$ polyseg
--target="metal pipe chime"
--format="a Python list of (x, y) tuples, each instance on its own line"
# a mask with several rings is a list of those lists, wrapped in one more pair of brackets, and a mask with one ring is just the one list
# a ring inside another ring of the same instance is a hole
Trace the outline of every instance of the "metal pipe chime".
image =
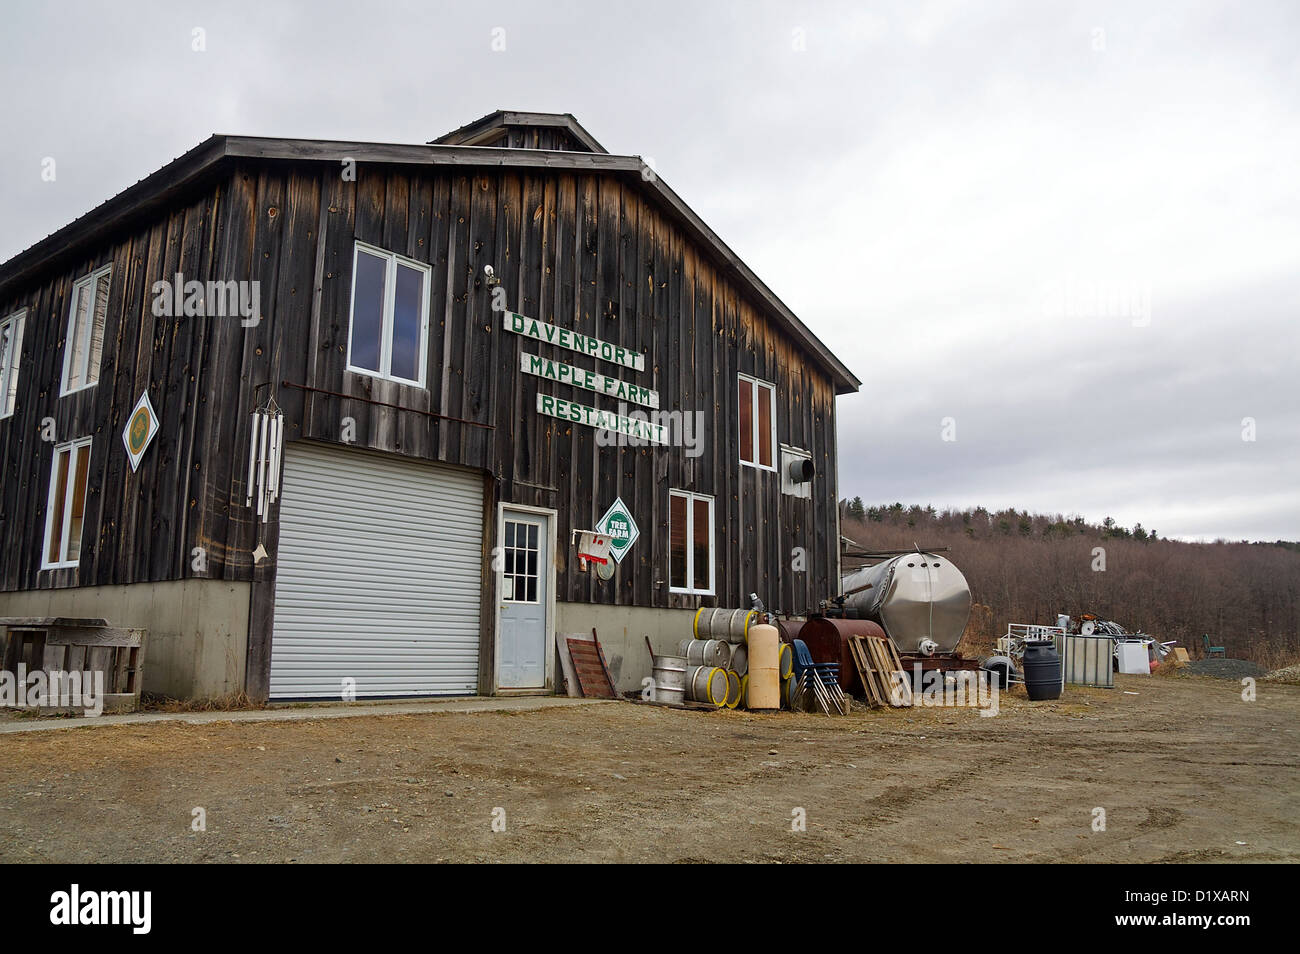
[(268, 521), (271, 504), (278, 498), (283, 442), (283, 413), (275, 406), (255, 410), (252, 415), (246, 506), (252, 507), (256, 498), (256, 512), (264, 524)]

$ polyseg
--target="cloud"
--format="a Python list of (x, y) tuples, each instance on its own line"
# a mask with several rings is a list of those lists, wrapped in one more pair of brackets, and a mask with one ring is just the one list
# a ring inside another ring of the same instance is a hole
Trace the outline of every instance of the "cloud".
[[(658, 171), (866, 383), (839, 403), (841, 492), (871, 500), (1005, 506), (1143, 522), (1170, 536), (1300, 538), (1300, 415), (1295, 325), (1300, 303), (1298, 56), (1300, 9), (1290, 3), (951, 3), (827, 4), (794, 9), (783, 3), (615, 5), (604, 4), (234, 3), (215, 7), (182, 3), (12, 9), (0, 47), (5, 137), (0, 140), (0, 258), (7, 258), (216, 132), (422, 142), (499, 107), (573, 112), (613, 152), (654, 157)], [(58, 181), (40, 182), (40, 160), (56, 157)], [(957, 420), (957, 442), (940, 441), (942, 418)], [(1257, 420), (1256, 441), (1241, 441), (1241, 418)], [(206, 50), (193, 50), (193, 29), (204, 29)]]

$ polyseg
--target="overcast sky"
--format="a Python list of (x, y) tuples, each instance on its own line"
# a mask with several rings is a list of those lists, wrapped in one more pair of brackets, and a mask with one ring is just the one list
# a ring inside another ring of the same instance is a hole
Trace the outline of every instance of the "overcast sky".
[[(870, 501), (1016, 508), (1114, 519), (1183, 538), (1300, 539), (1300, 3), (931, 2), (838, 4), (678, 3), (257, 3), (7, 4), (0, 39), (0, 260), (5, 260), (216, 132), (421, 143), (497, 108), (571, 112), (612, 152), (652, 157), (659, 173), (861, 379), (862, 393), (839, 399), (840, 493)], [(55, 182), (40, 179), (46, 156), (57, 160)], [(207, 49), (192, 50), (197, 27)]]

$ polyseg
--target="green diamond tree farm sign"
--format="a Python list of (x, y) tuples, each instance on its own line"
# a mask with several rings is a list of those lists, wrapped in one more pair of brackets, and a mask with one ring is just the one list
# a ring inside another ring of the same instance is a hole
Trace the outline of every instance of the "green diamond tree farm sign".
[(596, 525), (596, 530), (610, 538), (610, 553), (616, 562), (620, 562), (639, 536), (639, 530), (635, 521), (620, 496)]

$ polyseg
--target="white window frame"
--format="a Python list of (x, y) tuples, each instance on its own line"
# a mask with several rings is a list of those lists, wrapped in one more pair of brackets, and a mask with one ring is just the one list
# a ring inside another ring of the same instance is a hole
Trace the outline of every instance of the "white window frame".
[[(775, 402), (776, 384), (739, 372), (736, 392), (738, 396), (740, 383), (749, 383), (751, 390), (751, 410), (752, 444), (755, 460), (749, 461), (744, 459), (738, 445), (738, 455), (741, 465), (765, 471), (774, 472), (778, 469), (779, 453), (776, 431), (776, 406)], [(773, 464), (769, 465), (759, 463), (760, 416), (758, 412), (759, 385), (769, 388), (770, 413), (769, 417), (771, 426), (770, 445)], [(739, 403), (736, 410), (739, 429)]]
[(22, 342), (25, 323), (26, 309), (21, 309), (0, 321), (0, 335), (8, 327), (12, 328), (11, 335), (12, 347), (10, 353), (0, 366), (0, 420), (12, 416), (15, 406), (10, 403), (10, 391), (20, 372)]
[[(503, 515), (501, 544), (503, 560), (501, 574), (502, 604), (541, 605), (542, 583), (545, 578), (545, 568), (542, 564), (541, 557), (544, 535), (546, 528), (519, 518), (528, 514)], [(504, 557), (507, 549), (511, 549), (516, 560), (523, 554), (534, 553), (537, 557), (537, 570), (535, 574), (529, 574), (526, 566), (523, 573), (519, 573), (517, 562), (511, 575), (512, 581), (512, 594), (507, 597), (504, 592), (504, 580), (506, 576)], [(536, 529), (538, 537), (536, 550), (526, 543), (522, 548), (518, 544), (517, 535), (515, 544), (507, 546), (504, 535), (504, 528), (507, 523), (514, 523), (516, 527), (516, 535), (521, 527), (527, 532), (529, 528)], [(513, 592), (514, 585), (521, 579), (526, 583), (531, 576), (537, 583), (537, 599), (519, 599)]]
[[(670, 593), (703, 596), (714, 596), (716, 588), (717, 557), (716, 544), (715, 500), (714, 496), (673, 489), (669, 489), (668, 573)], [(694, 587), (694, 523), (695, 505), (696, 501), (707, 501), (709, 510), (709, 582), (707, 590)], [(671, 585), (672, 571), (672, 497), (681, 497), (687, 501), (686, 513), (687, 517), (686, 536), (686, 587), (675, 587)]]
[[(91, 359), (94, 326), (95, 304), (94, 296), (100, 277), (109, 275), (110, 282), (108, 294), (111, 294), (111, 282), (112, 264), (110, 263), (92, 271), (86, 276), (74, 282), (69, 309), (69, 314), (64, 349), (65, 353), (64, 358), (60, 394), (60, 398), (98, 385), (99, 375), (93, 383), (86, 380)], [(76, 329), (77, 305), (82, 288), (89, 288), (92, 297), (88, 310), (87, 344), (83, 357), (83, 363), (80, 370), (82, 383), (74, 388), (68, 388)]]
[[(66, 559), (70, 532), (71, 514), (75, 492), (77, 450), (84, 447), (87, 455), (91, 453), (92, 437), (86, 437), (56, 445), (51, 459), (46, 525), (42, 540), (42, 570), (75, 567), (79, 565), (80, 547), (76, 558), (71, 560)], [(62, 532), (58, 551), (61, 558), (58, 562), (49, 562), (50, 543), (54, 524), (54, 505), (57, 498), (56, 489), (57, 467), (60, 453), (65, 450), (69, 451), (69, 465), (66, 480)], [(85, 539), (85, 515), (83, 511), (82, 547)], [(87, 471), (87, 498), (89, 495), (89, 485), (90, 475)]]
[[(354, 245), (354, 254), (349, 311), (347, 371), (422, 388), (426, 387), (429, 328), (430, 294), (432, 269), (430, 265), (358, 240)], [(387, 260), (381, 322), (380, 371), (353, 365), (352, 358), (353, 326), (355, 318), (355, 297), (359, 255), (364, 253)], [(422, 272), (421, 313), (418, 370), (418, 379), (409, 379), (391, 374), (397, 267), (398, 263)]]

